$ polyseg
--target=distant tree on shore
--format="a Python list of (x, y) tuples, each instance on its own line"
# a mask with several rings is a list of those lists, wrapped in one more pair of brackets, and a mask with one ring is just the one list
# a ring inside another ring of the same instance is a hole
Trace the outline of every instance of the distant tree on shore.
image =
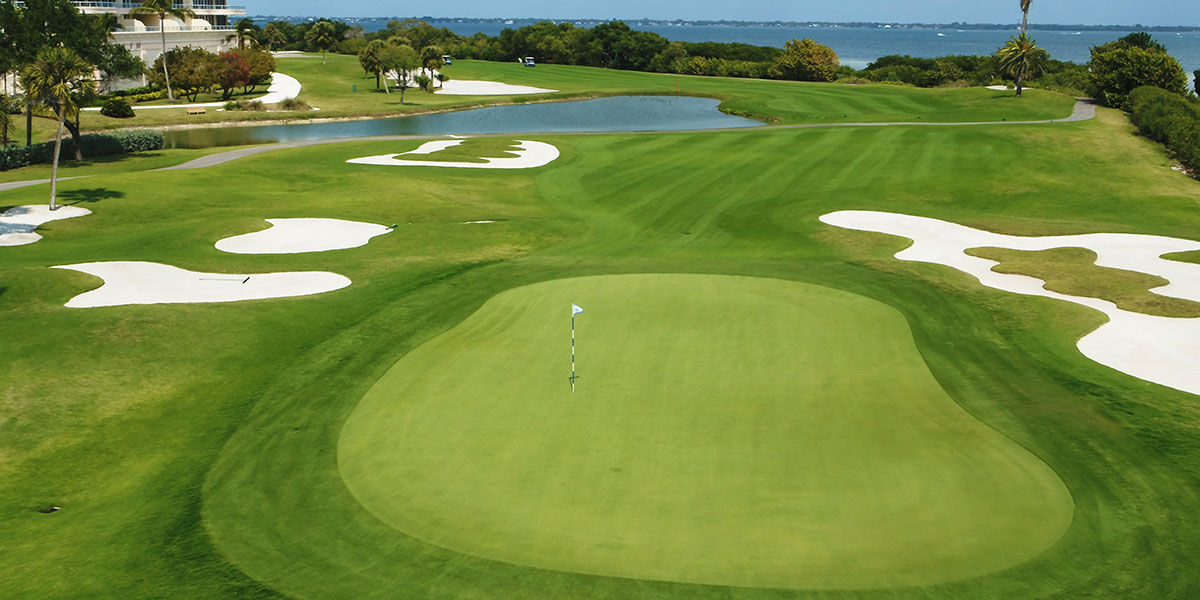
[(840, 62), (835, 52), (827, 46), (818, 43), (811, 39), (806, 38), (802, 40), (794, 39), (786, 42), (784, 49), (769, 70), (770, 75), (776, 78), (801, 81), (816, 81), (829, 82), (835, 79)]
[(1147, 32), (1137, 32), (1108, 43), (1091, 48), (1091, 59), (1088, 64), (1092, 79), (1091, 94), (1106, 106), (1127, 109), (1128, 94), (1134, 89), (1141, 86), (1153, 86), (1181, 96), (1188, 95), (1186, 75), (1178, 61), (1168, 54), (1164, 46), (1153, 40)]
[(383, 72), (380, 57), (382, 52), (386, 47), (386, 43), (381, 40), (371, 40), (358, 54), (359, 64), (367, 75), (374, 75), (376, 79), (376, 90), (379, 90), (381, 75)]
[[(167, 53), (164, 21), (168, 15), (181, 19), (188, 19), (196, 15), (192, 10), (184, 7), (175, 7), (172, 0), (143, 0), (141, 4), (130, 10), (130, 15), (151, 14), (158, 16), (161, 38), (162, 52)], [(165, 83), (168, 94), (168, 100), (173, 102), (174, 98), (166, 60), (162, 64)]]
[(57, 124), (53, 154), (49, 206), (52, 211), (58, 208), (56, 200), (58, 166), (66, 117), (78, 111), (78, 106), (74, 98), (90, 96), (95, 90), (91, 64), (69, 48), (59, 46), (42, 49), (32, 63), (21, 72), (21, 84), (29, 97), (42, 99), (55, 109)]
[(444, 64), (442, 57), (445, 53), (442, 47), (437, 45), (430, 45), (420, 49), (419, 53), (422, 67), (428, 71), (427, 75), (432, 81), (434, 78), (434, 72), (442, 68)]
[(287, 25), (286, 23), (278, 23), (273, 22), (267, 24), (262, 31), (262, 40), (266, 42), (267, 48), (273, 50), (277, 47), (282, 48), (288, 43), (287, 35), (282, 29), (280, 24)]
[(1037, 47), (1034, 39), (1023, 30), (1018, 36), (1014, 36), (1001, 48), (996, 53), (999, 60), (1000, 67), (1014, 78), (1016, 86), (1016, 97), (1022, 96), (1024, 82), (1040, 74), (1044, 69), (1049, 59), (1048, 51)]
[(322, 54), (323, 64), (326, 64), (326, 52), (336, 48), (339, 41), (334, 27), (329, 21), (318, 21), (311, 27), (305, 35), (305, 40), (310, 48), (321, 51)]
[(414, 87), (414, 78), (421, 65), (419, 56), (416, 50), (405, 44), (391, 45), (382, 52), (381, 58), (382, 68), (387, 72), (392, 72), (396, 74), (397, 85), (401, 93), (400, 103), (404, 104), (405, 90)]

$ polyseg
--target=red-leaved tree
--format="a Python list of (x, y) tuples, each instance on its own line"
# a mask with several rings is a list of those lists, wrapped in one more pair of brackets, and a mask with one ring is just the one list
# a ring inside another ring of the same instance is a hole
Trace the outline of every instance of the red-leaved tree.
[(236, 88), (247, 86), (251, 81), (251, 66), (238, 52), (230, 50), (219, 54), (217, 64), (217, 84), (222, 88), (222, 100), (228, 100)]

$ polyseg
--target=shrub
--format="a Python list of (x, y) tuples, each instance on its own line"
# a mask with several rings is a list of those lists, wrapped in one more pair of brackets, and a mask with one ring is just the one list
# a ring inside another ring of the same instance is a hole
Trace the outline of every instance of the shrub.
[(1132, 113), (1131, 118), (1142, 134), (1155, 141), (1163, 144), (1175, 154), (1179, 161), (1194, 172), (1200, 170), (1200, 103), (1163, 89), (1147, 86), (1134, 89), (1128, 96), (1128, 105)]
[(260, 112), (265, 110), (265, 107), (261, 101), (255, 100), (235, 100), (226, 103), (223, 107), (226, 111), (239, 111)]
[(117, 98), (106, 101), (100, 111), (102, 115), (114, 118), (129, 118), (135, 116), (135, 114), (129, 103), (122, 99)]
[(162, 90), (155, 85), (149, 85), (147, 86), (143, 86), (114, 91), (107, 95), (114, 97), (124, 97), (162, 92)]
[(304, 111), (311, 110), (310, 105), (306, 102), (297, 98), (291, 98), (281, 101), (278, 105), (280, 109), (288, 111)]
[(1099, 100), (1106, 106), (1129, 110), (1128, 96), (1134, 89), (1143, 86), (1154, 86), (1182, 96), (1187, 93), (1185, 73), (1177, 60), (1170, 56), (1162, 45), (1156, 42), (1146, 33), (1135, 33), (1112, 42), (1091, 48), (1091, 59), (1088, 64), (1091, 74), (1091, 95)]
[[(85, 134), (80, 137), (81, 150), (84, 156), (99, 156), (157, 150), (163, 148), (163, 136), (161, 131), (141, 129), (114, 132), (109, 134)], [(52, 161), (54, 143), (50, 141), (28, 146), (12, 146), (0, 147), (0, 171), (36, 164), (44, 164)], [(60, 156), (71, 156), (74, 152), (74, 141), (69, 137), (64, 137)]]
[(827, 46), (820, 44), (809, 38), (801, 40), (794, 39), (785, 42), (785, 48), (768, 70), (771, 77), (782, 79), (805, 81), (834, 81), (840, 62), (835, 52)]

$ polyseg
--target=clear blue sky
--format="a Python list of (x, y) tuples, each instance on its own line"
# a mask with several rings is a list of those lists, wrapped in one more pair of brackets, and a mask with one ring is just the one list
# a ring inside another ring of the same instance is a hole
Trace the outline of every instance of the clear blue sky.
[[(916, 2), (891, 0), (732, 0), (721, 2), (685, 0), (443, 0), (426, 3), (397, 2), (389, 0), (230, 0), (230, 4), (246, 4), (248, 14), (311, 16), (403, 16), (426, 15), (437, 17), (536, 17), (556, 19), (583, 18), (724, 19), (802, 21), (961, 22), (1011, 23), (1020, 19), (1019, 0), (921, 0)], [(1200, 3), (1195, 0), (1032, 0), (1030, 20), (1049, 23), (1179, 25), (1200, 25)]]

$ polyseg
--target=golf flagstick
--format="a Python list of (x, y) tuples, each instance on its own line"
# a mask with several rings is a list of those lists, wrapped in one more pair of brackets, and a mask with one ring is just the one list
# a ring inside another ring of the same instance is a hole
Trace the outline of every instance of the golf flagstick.
[(575, 393), (575, 381), (577, 378), (575, 368), (575, 315), (583, 312), (583, 309), (577, 305), (572, 303), (571, 320), (571, 375), (570, 380), (572, 393)]

